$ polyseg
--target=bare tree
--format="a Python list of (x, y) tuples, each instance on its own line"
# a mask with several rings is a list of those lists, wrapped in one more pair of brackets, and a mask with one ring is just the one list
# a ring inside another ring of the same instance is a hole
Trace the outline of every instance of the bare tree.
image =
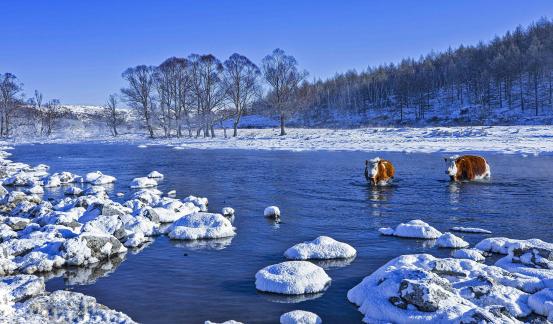
[(284, 51), (277, 48), (271, 54), (266, 56), (262, 61), (262, 68), (265, 79), (271, 88), (271, 92), (268, 97), (274, 109), (279, 113), (280, 119), (281, 136), (286, 135), (285, 128), (285, 118), (287, 113), (293, 108), (292, 106), (296, 92), (300, 83), (305, 79), (308, 74), (306, 71), (299, 71), (297, 67), (297, 60), (292, 56), (286, 55)]
[(221, 108), (226, 95), (221, 80), (223, 71), (223, 67), (219, 60), (210, 54), (202, 55), (193, 54), (189, 56), (191, 77), (192, 91), (197, 113), (200, 117), (200, 127), (198, 128), (197, 137), (203, 128), (205, 138), (211, 134), (211, 137), (215, 137), (214, 126), (217, 109)]
[(0, 74), (0, 136), (8, 136), (10, 131), (11, 123), (11, 119), (17, 107), (21, 104), (21, 100), (18, 96), (22, 90), (22, 84), (18, 80), (16, 76), (10, 73), (6, 73), (4, 74)]
[(260, 69), (246, 57), (236, 53), (230, 56), (224, 63), (224, 71), (223, 82), (225, 91), (227, 98), (234, 107), (234, 112), (231, 116), (234, 118), (233, 125), (233, 136), (237, 137), (237, 128), (241, 117), (245, 110), (250, 106), (254, 99), (260, 95), (261, 89), (259, 83)]
[(52, 99), (46, 103), (44, 111), (44, 119), (46, 131), (46, 136), (50, 136), (57, 121), (59, 119), (63, 116), (63, 111), (60, 105), (60, 101), (57, 99)]
[(45, 126), (44, 117), (44, 113), (42, 104), (43, 102), (43, 95), (37, 90), (34, 91), (34, 96), (29, 100), (29, 104), (31, 105), (33, 109), (32, 116), (34, 120), (35, 130), (37, 126), (38, 123), (40, 126), (40, 134), (42, 137), (44, 130)]
[(130, 68), (123, 72), (122, 76), (128, 83), (128, 87), (120, 90), (128, 104), (138, 112), (144, 122), (150, 137), (153, 138), (154, 134), (153, 118), (154, 114), (154, 99), (155, 101), (154, 93), (155, 89), (154, 76), (155, 69), (150, 66), (141, 65)]
[(108, 98), (104, 110), (105, 117), (107, 124), (110, 129), (113, 136), (118, 136), (117, 127), (123, 124), (125, 120), (125, 117), (123, 112), (117, 110), (118, 99), (116, 94), (112, 94), (108, 96)]
[(156, 79), (158, 86), (158, 92), (160, 96), (160, 102), (162, 102), (167, 106), (170, 118), (174, 120), (175, 128), (177, 137), (181, 137), (183, 124), (185, 122), (189, 132), (189, 136), (192, 136), (191, 123), (190, 119), (191, 109), (189, 103), (191, 95), (190, 94), (192, 86), (188, 59), (173, 57), (166, 60), (157, 68)]

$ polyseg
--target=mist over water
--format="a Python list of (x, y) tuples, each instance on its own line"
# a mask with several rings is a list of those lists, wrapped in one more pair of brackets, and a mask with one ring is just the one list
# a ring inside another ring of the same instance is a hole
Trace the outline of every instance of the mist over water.
[[(435, 248), (432, 241), (380, 236), (376, 229), (415, 219), (421, 219), (443, 232), (454, 226), (479, 227), (493, 231), (492, 235), (522, 239), (535, 238), (550, 241), (553, 228), (553, 157), (522, 157), (518, 155), (485, 155), (492, 169), (491, 182), (451, 184), (444, 172), (446, 167), (441, 154), (370, 153), (362, 152), (308, 152), (221, 150), (177, 150), (163, 146), (151, 146), (143, 150), (133, 145), (105, 144), (17, 145), (11, 160), (33, 164), (44, 163), (51, 166), (50, 172), (67, 171), (79, 174), (99, 170), (119, 180), (107, 188), (114, 201), (116, 192), (130, 192), (128, 185), (132, 179), (156, 170), (166, 175), (158, 188), (163, 191), (176, 190), (178, 199), (191, 194), (208, 197), (210, 211), (219, 212), (225, 205), (236, 209), (234, 223), (238, 234), (232, 238), (210, 241), (172, 241), (163, 235), (139, 251), (81, 270), (65, 269), (50, 275), (47, 290), (70, 289), (94, 296), (100, 303), (127, 314), (137, 321), (147, 323), (202, 323), (206, 320), (221, 321), (232, 319), (249, 323), (275, 323), (282, 313), (296, 309), (315, 312), (327, 323), (361, 322), (362, 315), (346, 298), (347, 291), (389, 260), (402, 254), (427, 253), (442, 257), (450, 255), (451, 250)], [(333, 282), (326, 292), (314, 295), (284, 296), (256, 292), (254, 274), (265, 266), (284, 261), (283, 252), (296, 243), (327, 235), (351, 245), (359, 251), (356, 259), (337, 262), (315, 262), (326, 270)], [(364, 160), (377, 156), (393, 161), (396, 168), (396, 180), (392, 186), (374, 189), (368, 186), (363, 176)], [(263, 218), (263, 209), (270, 205), (280, 206), (283, 221), (279, 225)], [(489, 235), (455, 233), (473, 245)], [(60, 197), (63, 191), (59, 188), (47, 192), (47, 196)]]

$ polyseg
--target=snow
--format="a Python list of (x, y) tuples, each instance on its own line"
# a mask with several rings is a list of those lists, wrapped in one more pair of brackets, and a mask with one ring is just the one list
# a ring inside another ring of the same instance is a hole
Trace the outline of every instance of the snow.
[[(435, 322), (478, 322), (484, 317), (489, 322), (512, 322), (508, 316), (517, 317), (526, 317), (532, 312), (528, 302), (528, 296), (540, 288), (540, 280), (522, 275), (514, 274), (493, 266), (489, 266), (469, 260), (445, 258), (439, 259), (427, 254), (417, 255), (405, 255), (395, 258), (365, 278), (356, 286), (349, 290), (347, 296), (350, 301), (359, 306), (359, 311), (365, 315), (363, 320), (368, 323), (377, 322), (412, 323)], [(503, 306), (508, 315), (492, 310), (498, 306)]]
[(316, 314), (311, 312), (300, 310), (293, 310), (295, 311), (288, 312), (281, 315), (280, 320), (280, 324), (322, 324), (321, 318)]
[(337, 241), (330, 237), (326, 236), (320, 236), (313, 240), (301, 243), (295, 245), (285, 251), (284, 256), (289, 259), (297, 260), (320, 259), (346, 259), (355, 257), (357, 251), (352, 247), (345, 243)]
[(230, 216), (234, 216), (235, 212), (235, 210), (231, 207), (224, 207), (222, 210), (221, 214), (228, 217)]
[(155, 187), (158, 185), (157, 181), (149, 177), (138, 177), (133, 179), (129, 186), (130, 188), (134, 189), (138, 189)]
[(255, 284), (257, 289), (261, 291), (283, 294), (293, 295), (315, 293), (323, 291), (330, 285), (331, 279), (322, 268), (317, 266), (310, 262), (306, 261), (288, 261), (268, 266), (258, 271), (255, 276), (256, 279)]
[(528, 304), (536, 314), (545, 316), (549, 318), (549, 320), (553, 319), (553, 288), (546, 288), (528, 297)]
[(436, 239), (443, 235), (442, 233), (433, 227), (421, 220), (411, 220), (410, 222), (404, 223), (399, 224), (395, 229), (389, 228), (380, 228), (379, 232), (384, 235), (391, 235), (400, 237), (411, 238)]
[(458, 249), (453, 252), (452, 256), (455, 258), (463, 259), (467, 259), (475, 261), (484, 261), (485, 257), (480, 250), (474, 249)]
[(86, 174), (85, 176), (81, 178), (77, 178), (76, 181), (79, 180), (84, 183), (89, 183), (93, 185), (102, 185), (112, 183), (116, 181), (116, 178), (112, 176), (108, 175), (104, 175), (103, 173), (99, 171), (94, 171), (96, 172), (91, 172)]
[(447, 248), (464, 248), (469, 246), (469, 243), (451, 233), (447, 232), (446, 232), (437, 239), (436, 244), (438, 247)]
[(470, 233), (474, 233), (489, 234), (493, 233), (491, 231), (484, 229), (472, 227), (467, 227), (455, 226), (457, 227), (452, 227), (450, 230), (452, 231)]
[(149, 173), (147, 177), (150, 178), (157, 178), (159, 179), (164, 178), (164, 175), (157, 171), (153, 171)]
[(220, 214), (200, 212), (197, 212), (192, 214), (184, 216), (177, 220), (167, 229), (168, 235), (171, 239), (185, 240), (208, 239), (223, 238), (233, 236), (236, 234), (235, 229), (229, 220)]
[(553, 244), (545, 242), (541, 240), (537, 239), (522, 240), (512, 239), (504, 237), (494, 237), (490, 238), (487, 238), (483, 240), (476, 244), (475, 248), (483, 251), (502, 254), (508, 254), (509, 248), (515, 245), (520, 243), (538, 247), (541, 248), (546, 248), (553, 249)]
[(279, 207), (275, 206), (268, 206), (270, 207), (266, 207), (264, 211), (264, 215), (265, 217), (278, 218), (280, 217), (280, 211)]

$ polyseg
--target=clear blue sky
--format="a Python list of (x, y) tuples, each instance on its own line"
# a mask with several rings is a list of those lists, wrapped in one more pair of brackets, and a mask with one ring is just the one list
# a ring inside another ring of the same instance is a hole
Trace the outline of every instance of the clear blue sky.
[(526, 25), (544, 16), (553, 17), (553, 0), (518, 1), (504, 0), (347, 1), (290, 1), (286, 0), (218, 1), (143, 1), (139, 0), (113, 1), (12, 0), (1, 3), (2, 18), (0, 22), (0, 72), (13, 72), (24, 83), (25, 93), (30, 94), (37, 88), (48, 98), (58, 98), (69, 104), (103, 104), (108, 94), (118, 91), (123, 84), (120, 75), (125, 68), (140, 64), (157, 65), (169, 56), (186, 56), (190, 53), (212, 53), (223, 60), (235, 52), (244, 54), (257, 63), (274, 48), (280, 47), (297, 58), (301, 66), (310, 72), (310, 77), (325, 78), (337, 72), (354, 68), (360, 71), (370, 65), (397, 61), (405, 56), (417, 57), (428, 52), (490, 39), (521, 24)]

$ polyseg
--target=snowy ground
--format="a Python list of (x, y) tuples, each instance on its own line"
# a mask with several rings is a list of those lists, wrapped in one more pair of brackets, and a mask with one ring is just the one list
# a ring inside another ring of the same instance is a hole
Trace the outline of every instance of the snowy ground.
[[(553, 126), (527, 126), (498, 126), (452, 127), (400, 128), (388, 128), (330, 129), (313, 129), (293, 128), (287, 130), (288, 136), (279, 136), (279, 128), (253, 129), (240, 129), (238, 138), (224, 138), (222, 129), (216, 130), (217, 138), (163, 138), (149, 139), (143, 134), (129, 133), (115, 138), (110, 136), (105, 132), (84, 131), (58, 134), (50, 138), (27, 138), (21, 137), (12, 139), (10, 144), (25, 143), (36, 143), (101, 142), (125, 142), (141, 145), (173, 145), (175, 149), (184, 148), (211, 149), (250, 149), (302, 151), (309, 150), (328, 150), (408, 152), (498, 152), (516, 154), (553, 154)], [(230, 136), (232, 130), (226, 130)]]

